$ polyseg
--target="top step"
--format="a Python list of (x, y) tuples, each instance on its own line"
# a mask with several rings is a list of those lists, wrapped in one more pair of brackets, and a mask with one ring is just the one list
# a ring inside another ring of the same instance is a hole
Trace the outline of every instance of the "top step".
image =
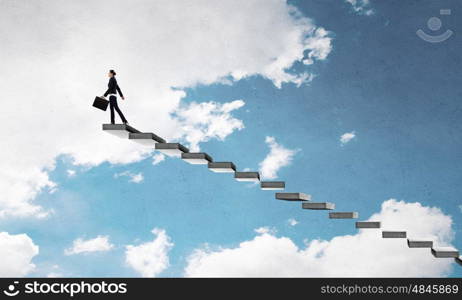
[(103, 130), (104, 131), (114, 135), (121, 138), (128, 138), (130, 133), (139, 133), (141, 132), (134, 128), (129, 125), (123, 124), (103, 124), (102, 128)]

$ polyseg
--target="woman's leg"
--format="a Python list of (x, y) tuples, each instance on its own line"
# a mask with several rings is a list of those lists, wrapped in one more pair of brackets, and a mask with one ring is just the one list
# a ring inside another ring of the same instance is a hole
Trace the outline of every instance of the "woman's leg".
[[(115, 96), (111, 96), (110, 98), (112, 105), (112, 107), (116, 110), (120, 117), (123, 123), (127, 123), (127, 121), (124, 116), (120, 109), (119, 108), (117, 102), (117, 98)], [(112, 113), (114, 112), (111, 109)]]
[(112, 96), (109, 99), (110, 110), (111, 124), (114, 124), (115, 122), (114, 109), (114, 105), (116, 98)]

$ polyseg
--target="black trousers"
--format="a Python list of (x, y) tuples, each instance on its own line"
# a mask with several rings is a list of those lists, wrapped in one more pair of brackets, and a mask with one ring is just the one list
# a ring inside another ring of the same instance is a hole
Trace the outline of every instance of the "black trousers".
[(122, 122), (126, 123), (127, 121), (124, 116), (117, 104), (117, 97), (115, 96), (110, 96), (109, 99), (110, 103), (111, 121), (112, 125), (113, 124), (115, 123), (115, 119), (114, 110), (116, 110), (119, 115), (120, 119), (121, 117)]

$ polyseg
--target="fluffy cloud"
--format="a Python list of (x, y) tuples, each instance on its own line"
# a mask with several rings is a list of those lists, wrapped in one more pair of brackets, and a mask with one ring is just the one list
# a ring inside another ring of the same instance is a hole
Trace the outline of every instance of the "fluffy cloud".
[(288, 225), (292, 226), (296, 226), (299, 222), (295, 219), (294, 218), (290, 218), (290, 220), (289, 218), (287, 222), (288, 224)]
[(207, 141), (214, 138), (219, 140), (223, 140), (230, 134), (236, 130), (240, 130), (244, 128), (244, 123), (240, 120), (232, 117), (231, 112), (244, 106), (244, 101), (240, 100), (236, 100), (234, 101), (222, 104), (214, 102), (197, 103), (193, 102), (189, 104), (179, 107), (175, 114), (182, 129), (183, 137), (189, 144), (191, 151), (199, 151), (199, 143)]
[[(252, 240), (242, 242), (236, 248), (223, 248), (213, 251), (206, 249), (197, 249), (189, 258), (184, 275), (194, 277), (210, 276), (251, 277), (284, 276), (323, 277), (357, 277), (361, 276), (386, 277), (438, 277), (446, 275), (450, 272), (453, 259), (437, 259), (432, 256), (429, 249), (408, 249), (405, 239), (381, 239), (381, 231), (364, 229), (353, 235), (338, 236), (328, 241), (318, 240), (307, 241), (304, 248), (300, 248), (290, 239), (286, 237), (278, 237), (272, 232), (262, 231)], [(372, 215), (369, 220), (381, 220), (385, 229), (398, 230), (405, 229), (410, 237), (419, 237), (424, 236), (433, 238), (438, 245), (448, 245), (453, 238), (452, 221), (450, 217), (443, 214), (439, 208), (425, 207), (418, 203), (408, 203), (391, 199), (383, 202), (380, 212)]]
[(35, 245), (31, 238), (25, 234), (10, 235), (8, 232), (0, 232), (0, 257), (4, 258), (0, 262), (0, 277), (23, 277), (35, 269), (35, 266), (32, 262), (32, 258), (39, 254), (39, 247)]
[(129, 171), (125, 171), (123, 172), (114, 174), (114, 178), (125, 177), (129, 177), (129, 182), (137, 183), (141, 183), (144, 179), (143, 175), (140, 171), (140, 173), (133, 173)]
[(65, 277), (65, 275), (64, 274), (60, 272), (60, 268), (59, 265), (52, 265), (50, 269), (52, 270), (47, 273), (46, 272), (46, 277), (49, 278), (54, 278)]
[(69, 169), (65, 172), (67, 172), (68, 177), (74, 177), (76, 175), (76, 171), (71, 169)]
[(356, 135), (354, 131), (353, 132), (345, 133), (342, 135), (341, 134), (340, 141), (342, 145), (343, 145), (349, 142), (356, 137)]
[(313, 35), (305, 40), (307, 44), (311, 50), (303, 61), (304, 64), (309, 65), (313, 64), (317, 60), (323, 60), (327, 58), (332, 49), (332, 45), (331, 40), (329, 37), (329, 32), (324, 29), (325, 28), (320, 27), (315, 30)]
[[(10, 5), (5, 3), (0, 11), (0, 33), (3, 43), (0, 49), (2, 97), (10, 100), (2, 103), (2, 123), (6, 133), (0, 153), (0, 191), (0, 217), (12, 216), (19, 217), (31, 216), (44, 217), (48, 214), (34, 199), (38, 193), (53, 189), (54, 184), (47, 175), (55, 166), (55, 158), (61, 155), (70, 155), (74, 164), (90, 167), (106, 162), (123, 164), (137, 161), (151, 155), (151, 149), (102, 133), (101, 123), (108, 122), (109, 116), (91, 107), (93, 97), (104, 92), (107, 84), (106, 71), (113, 67), (118, 73), (118, 81), (127, 98), (119, 103), (132, 126), (143, 131), (152, 131), (170, 141), (187, 137), (194, 148), (203, 139), (221, 138), (228, 125), (208, 123), (208, 129), (203, 129), (199, 123), (188, 124), (175, 113), (184, 111), (181, 101), (186, 95), (182, 88), (218, 82), (232, 82), (250, 76), (259, 75), (271, 80), (279, 87), (285, 83), (300, 84), (314, 77), (306, 72), (296, 73), (289, 71), (294, 62), (324, 60), (330, 50), (331, 37), (284, 0), (251, 0), (195, 1), (103, 0), (97, 1), (89, 0), (75, 1), (43, 0), (29, 1), (19, 0)], [(211, 103), (197, 106), (206, 109)], [(232, 106), (241, 103), (232, 101), (228, 105)]]
[(277, 172), (283, 167), (290, 165), (292, 161), (294, 156), (299, 150), (294, 150), (288, 149), (281, 145), (277, 143), (274, 137), (267, 136), (265, 140), (270, 149), (269, 153), (262, 162), (260, 162), (259, 166), (261, 177), (267, 179), (273, 179), (277, 178)]
[(348, 3), (351, 4), (352, 8), (353, 8), (354, 12), (363, 15), (370, 15), (374, 14), (374, 10), (371, 8), (370, 7), (370, 1), (368, 0), (344, 0)]
[(85, 240), (79, 238), (73, 241), (73, 246), (70, 248), (65, 250), (64, 253), (67, 255), (71, 255), (85, 253), (98, 252), (102, 252), (111, 250), (115, 246), (109, 242), (109, 236), (97, 236), (96, 238)]
[(254, 231), (259, 234), (275, 234), (277, 232), (275, 228), (271, 228), (266, 226), (262, 227), (260, 227), (255, 229)]
[(173, 246), (169, 236), (166, 234), (165, 230), (154, 228), (151, 232), (156, 236), (153, 241), (144, 243), (136, 246), (132, 245), (126, 246), (126, 263), (136, 271), (143, 277), (154, 277), (169, 267), (169, 260), (168, 253)]
[(165, 160), (165, 155), (161, 153), (156, 153), (153, 157), (152, 164), (155, 165), (159, 164), (160, 163)]
[(63, 274), (55, 272), (51, 272), (47, 274), (46, 277), (49, 278), (57, 278), (64, 277)]

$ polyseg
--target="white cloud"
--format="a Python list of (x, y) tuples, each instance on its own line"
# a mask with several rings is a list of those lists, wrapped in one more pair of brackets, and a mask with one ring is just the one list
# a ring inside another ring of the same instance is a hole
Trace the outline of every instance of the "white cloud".
[(356, 137), (356, 135), (354, 131), (353, 132), (345, 133), (340, 137), (340, 141), (342, 145), (343, 145), (349, 142)]
[(152, 165), (156, 165), (160, 163), (165, 160), (165, 155), (161, 153), (157, 153), (153, 155)]
[(76, 175), (76, 171), (71, 169), (68, 169), (67, 172), (68, 177), (74, 177)]
[[(285, 83), (299, 84), (313, 77), (306, 72), (296, 73), (289, 70), (294, 63), (305, 59), (324, 60), (330, 49), (331, 38), (284, 0), (255, 0), (189, 1), (147, 0), (125, 1), (117, 0), (81, 1), (37, 0), (26, 4), (3, 6), (0, 12), (0, 29), (3, 42), (0, 51), (2, 92), (3, 98), (16, 100), (2, 103), (4, 132), (8, 132), (3, 141), (7, 146), (0, 149), (0, 191), (0, 217), (46, 216), (47, 212), (34, 200), (37, 194), (54, 185), (48, 175), (55, 166), (55, 159), (61, 155), (70, 155), (74, 164), (90, 167), (106, 162), (123, 164), (137, 161), (151, 155), (152, 150), (103, 133), (100, 124), (109, 120), (108, 112), (104, 113), (91, 107), (92, 97), (103, 93), (107, 84), (106, 71), (113, 67), (118, 73), (118, 81), (126, 97), (126, 101), (120, 101), (121, 108), (132, 125), (141, 131), (152, 131), (168, 140), (184, 137), (185, 133), (198, 134), (199, 138), (190, 138), (193, 147), (201, 142), (200, 138), (219, 138), (223, 136), (221, 122), (210, 124), (205, 132), (196, 128), (190, 132), (181, 130), (185, 124), (174, 116), (186, 94), (181, 88), (226, 81), (231, 82), (250, 76), (259, 75), (273, 81), (277, 87)], [(23, 89), (24, 82), (28, 82), (27, 89)], [(109, 52), (108, 45), (114, 45)]]
[(66, 277), (58, 270), (60, 269), (59, 265), (54, 265), (50, 268), (53, 269), (47, 273), (46, 277), (49, 278), (55, 278)]
[(170, 237), (166, 234), (165, 230), (154, 228), (151, 232), (156, 236), (153, 241), (144, 243), (136, 246), (132, 245), (126, 246), (126, 263), (136, 271), (143, 277), (154, 277), (169, 267), (169, 260), (168, 253), (174, 244), (171, 242)]
[(374, 14), (374, 10), (370, 7), (370, 1), (368, 0), (344, 0), (348, 3), (351, 4), (353, 9), (355, 13), (362, 15), (369, 15), (367, 16)]
[(290, 226), (295, 226), (299, 223), (296, 219), (292, 218), (289, 218), (291, 219), (287, 219), (289, 220), (287, 221)]
[(274, 234), (278, 231), (274, 228), (272, 228), (265, 226), (257, 228), (254, 231), (259, 234), (264, 234), (269, 233)]
[[(247, 277), (274, 277), (278, 276), (287, 277), (297, 276), (308, 277), (371, 277), (440, 277), (449, 274), (454, 259), (437, 259), (432, 256), (428, 248), (408, 249), (405, 239), (382, 239), (380, 230), (364, 229), (353, 235), (338, 236), (328, 241), (314, 240), (306, 244), (304, 248), (299, 248), (289, 237), (278, 237), (273, 233), (261, 231), (254, 239), (240, 243), (236, 248), (221, 248), (215, 251), (204, 249), (196, 249), (188, 259), (188, 263), (185, 269), (185, 276), (198, 277), (208, 276)], [(394, 230), (406, 230), (410, 237), (428, 236), (434, 238), (437, 245), (444, 245), (449, 244), (453, 238), (452, 223), (451, 217), (444, 215), (439, 208), (425, 207), (418, 203), (408, 203), (391, 199), (383, 202), (380, 212), (371, 216), (370, 220), (381, 220), (385, 229)]]
[[(303, 61), (304, 65), (309, 65), (313, 64), (317, 60), (325, 60), (331, 51), (332, 47), (331, 39), (329, 37), (329, 32), (324, 29), (325, 28), (320, 27), (315, 30), (313, 35), (305, 40), (311, 50)], [(312, 77), (310, 80), (311, 81)]]
[(125, 177), (129, 177), (129, 182), (137, 183), (141, 183), (144, 179), (143, 175), (140, 171), (140, 173), (133, 173), (129, 171), (125, 171), (123, 172), (114, 174), (114, 178)]
[(3, 257), (0, 261), (0, 277), (22, 277), (35, 270), (35, 266), (32, 262), (32, 260), (39, 252), (39, 248), (27, 234), (21, 234), (11, 235), (6, 232), (0, 232), (0, 257)]
[(67, 255), (71, 255), (85, 253), (99, 252), (103, 252), (111, 250), (115, 246), (109, 242), (109, 236), (97, 236), (96, 238), (85, 240), (79, 238), (73, 241), (73, 246), (70, 248), (65, 250), (64, 253)]
[(265, 140), (270, 149), (270, 151), (263, 161), (259, 163), (259, 166), (261, 177), (267, 179), (273, 179), (277, 178), (277, 172), (283, 167), (290, 165), (292, 161), (295, 154), (299, 151), (298, 149), (294, 150), (288, 149), (281, 145), (277, 143), (274, 137), (267, 136)]
[(46, 277), (49, 278), (57, 278), (64, 277), (63, 274), (55, 272), (51, 272), (47, 274)]
[(135, 183), (139, 183), (143, 181), (144, 179), (143, 175), (141, 174), (143, 173), (136, 173), (138, 174), (131, 175), (131, 179), (130, 181)]
[(244, 128), (244, 125), (242, 121), (233, 117), (231, 112), (244, 106), (244, 101), (240, 100), (233, 101), (222, 104), (214, 102), (213, 101), (200, 103), (193, 102), (187, 105), (182, 105), (176, 110), (175, 114), (182, 130), (182, 138), (186, 140), (189, 144), (190, 150), (194, 152), (199, 151), (199, 143), (207, 141), (214, 138), (222, 141), (230, 134), (236, 130), (240, 130)]

